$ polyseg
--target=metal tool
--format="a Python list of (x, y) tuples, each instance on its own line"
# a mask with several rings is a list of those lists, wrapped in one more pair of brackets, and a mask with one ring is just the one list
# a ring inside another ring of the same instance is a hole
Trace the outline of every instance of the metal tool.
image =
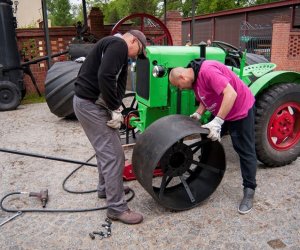
[(22, 214), (22, 213), (23, 212), (19, 211), (17, 213), (3, 221), (3, 222), (0, 223), (0, 227), (7, 223), (8, 222), (12, 220), (18, 216)]
[(48, 203), (48, 189), (43, 189), (38, 193), (34, 192), (30, 192), (29, 195), (29, 197), (36, 197), (41, 200), (43, 208), (47, 207), (46, 206), (47, 201)]
[(95, 239), (95, 235), (93, 233), (89, 233), (90, 238), (93, 240)]

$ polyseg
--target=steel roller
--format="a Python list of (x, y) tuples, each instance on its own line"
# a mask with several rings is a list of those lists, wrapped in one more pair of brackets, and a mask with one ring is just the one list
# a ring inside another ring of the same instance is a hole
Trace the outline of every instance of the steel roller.
[[(207, 138), (208, 130), (201, 127), (198, 122), (188, 116), (178, 115), (171, 115), (162, 118), (151, 124), (139, 137), (133, 151), (132, 162), (134, 173), (138, 181), (149, 194), (162, 206), (174, 210), (184, 210), (192, 208), (198, 205), (212, 194), (220, 183), (223, 177), (226, 167), (225, 154), (222, 145), (218, 142), (214, 142)], [(160, 167), (164, 176), (153, 178), (153, 171)]]

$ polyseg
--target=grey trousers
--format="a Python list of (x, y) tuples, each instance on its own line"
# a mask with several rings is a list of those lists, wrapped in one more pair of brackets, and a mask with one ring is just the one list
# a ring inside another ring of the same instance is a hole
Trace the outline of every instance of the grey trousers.
[(111, 119), (110, 113), (104, 108), (98, 105), (95, 105), (92, 101), (83, 99), (74, 95), (73, 104), (75, 114), (82, 126), (84, 131), (93, 147), (96, 153), (97, 164), (98, 168), (99, 177), (98, 192), (102, 194), (105, 193), (106, 197), (107, 205), (112, 212), (123, 212), (129, 209), (128, 208), (125, 198), (122, 175), (125, 161), (124, 152), (121, 144), (119, 132), (117, 129), (113, 129), (107, 126), (106, 122)]

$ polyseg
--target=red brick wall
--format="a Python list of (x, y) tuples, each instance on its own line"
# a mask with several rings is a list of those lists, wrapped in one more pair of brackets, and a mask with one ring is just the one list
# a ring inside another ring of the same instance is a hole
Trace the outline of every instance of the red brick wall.
[[(46, 49), (43, 29), (37, 28), (32, 29), (18, 29), (16, 30), (18, 46), (20, 53), (22, 56), (21, 61), (30, 61), (40, 57), (46, 56)], [(51, 53), (54, 54), (66, 50), (72, 38), (76, 36), (76, 31), (75, 27), (55, 27), (49, 29), (50, 40), (51, 48)], [(48, 70), (46, 60), (35, 64), (30, 65), (31, 70), (36, 80), (38, 87), (43, 94), (44, 92), (44, 84), (46, 76), (47, 70)], [(37, 93), (30, 78), (28, 75), (25, 75), (24, 80), (27, 91), (28, 94), (33, 93)], [(63, 55), (52, 59), (52, 62), (68, 60), (68, 55)]]
[(110, 34), (111, 29), (109, 29), (110, 27), (107, 29), (104, 25), (103, 17), (104, 18), (102, 11), (97, 7), (93, 7), (90, 12), (89, 16), (88, 17), (88, 25), (92, 34), (93, 34), (99, 39), (106, 36)]
[(182, 45), (182, 37), (181, 39), (182, 33), (182, 18), (179, 12), (177, 11), (168, 11), (167, 14), (166, 19), (167, 23), (166, 25), (171, 35), (173, 41), (173, 45)]
[[(43, 29), (39, 28), (33, 29), (16, 29), (19, 50), (26, 60), (32, 60), (46, 55), (46, 49)], [(68, 49), (68, 46), (71, 41), (76, 35), (76, 31), (75, 27), (55, 27), (49, 28), (49, 32), (51, 47), (51, 53), (54, 54)], [(112, 25), (103, 25), (103, 15), (99, 8), (92, 8), (92, 9), (88, 17), (88, 24), (90, 33), (94, 35), (98, 40), (105, 36), (109, 35), (112, 29)], [(174, 45), (181, 45), (181, 23), (182, 19), (178, 11), (171, 11), (167, 13), (167, 25), (172, 37)], [(43, 94), (46, 86), (44, 86), (47, 70), (48, 70), (46, 61), (41, 62), (30, 66), (30, 67), (37, 82), (38, 87)], [(162, 30), (155, 27), (145, 27), (144, 31), (147, 37), (155, 41), (164, 34)], [(31, 93), (37, 93), (28, 75), (25, 75), (24, 79), (28, 95)], [(125, 24), (120, 27), (122, 33), (129, 29), (140, 29), (140, 27), (129, 26)], [(68, 55), (63, 55), (52, 59), (52, 62), (68, 60)]]
[(273, 27), (271, 57), (271, 62), (275, 63), (277, 66), (276, 70), (287, 70), (296, 71), (300, 72), (300, 30), (291, 30), (291, 25), (289, 21), (285, 20), (275, 20), (273, 23)]

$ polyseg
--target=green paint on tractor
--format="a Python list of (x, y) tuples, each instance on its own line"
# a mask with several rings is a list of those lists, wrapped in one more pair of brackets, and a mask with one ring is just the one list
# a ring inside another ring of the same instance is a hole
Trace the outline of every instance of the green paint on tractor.
[[(257, 152), (259, 160), (270, 166), (280, 166), (285, 165), (296, 159), (300, 153), (300, 78), (299, 72), (283, 71), (274, 71), (276, 65), (272, 63), (261, 63), (249, 65), (246, 64), (246, 58), (247, 54), (236, 51), (231, 52), (221, 47), (203, 47), (205, 51), (205, 58), (208, 60), (216, 60), (227, 65), (249, 87), (256, 98), (257, 113), (256, 122), (257, 137), (256, 142)], [(141, 132), (145, 131), (150, 124), (159, 119), (168, 115), (177, 114), (190, 115), (195, 111), (198, 105), (194, 95), (193, 90), (180, 90), (170, 84), (168, 80), (168, 75), (171, 69), (175, 67), (186, 67), (189, 62), (200, 57), (200, 46), (148, 46), (146, 50), (147, 54), (147, 58), (137, 60), (136, 69), (136, 99), (138, 103), (138, 117), (131, 117), (130, 122), (131, 126), (135, 127)], [(288, 122), (292, 123), (288, 127), (293, 130), (289, 133), (282, 134), (286, 127), (283, 122)], [(154, 76), (153, 73), (155, 67), (160, 67), (162, 70), (160, 77)], [(210, 118), (210, 113), (206, 112), (202, 119), (201, 123), (207, 123)], [(270, 101), (268, 95), (275, 97)], [(228, 63), (228, 62), (237, 61), (237, 63)], [(278, 98), (275, 96), (278, 92)], [(263, 121), (269, 119), (266, 123)], [(236, 55), (240, 55), (238, 59)]]

